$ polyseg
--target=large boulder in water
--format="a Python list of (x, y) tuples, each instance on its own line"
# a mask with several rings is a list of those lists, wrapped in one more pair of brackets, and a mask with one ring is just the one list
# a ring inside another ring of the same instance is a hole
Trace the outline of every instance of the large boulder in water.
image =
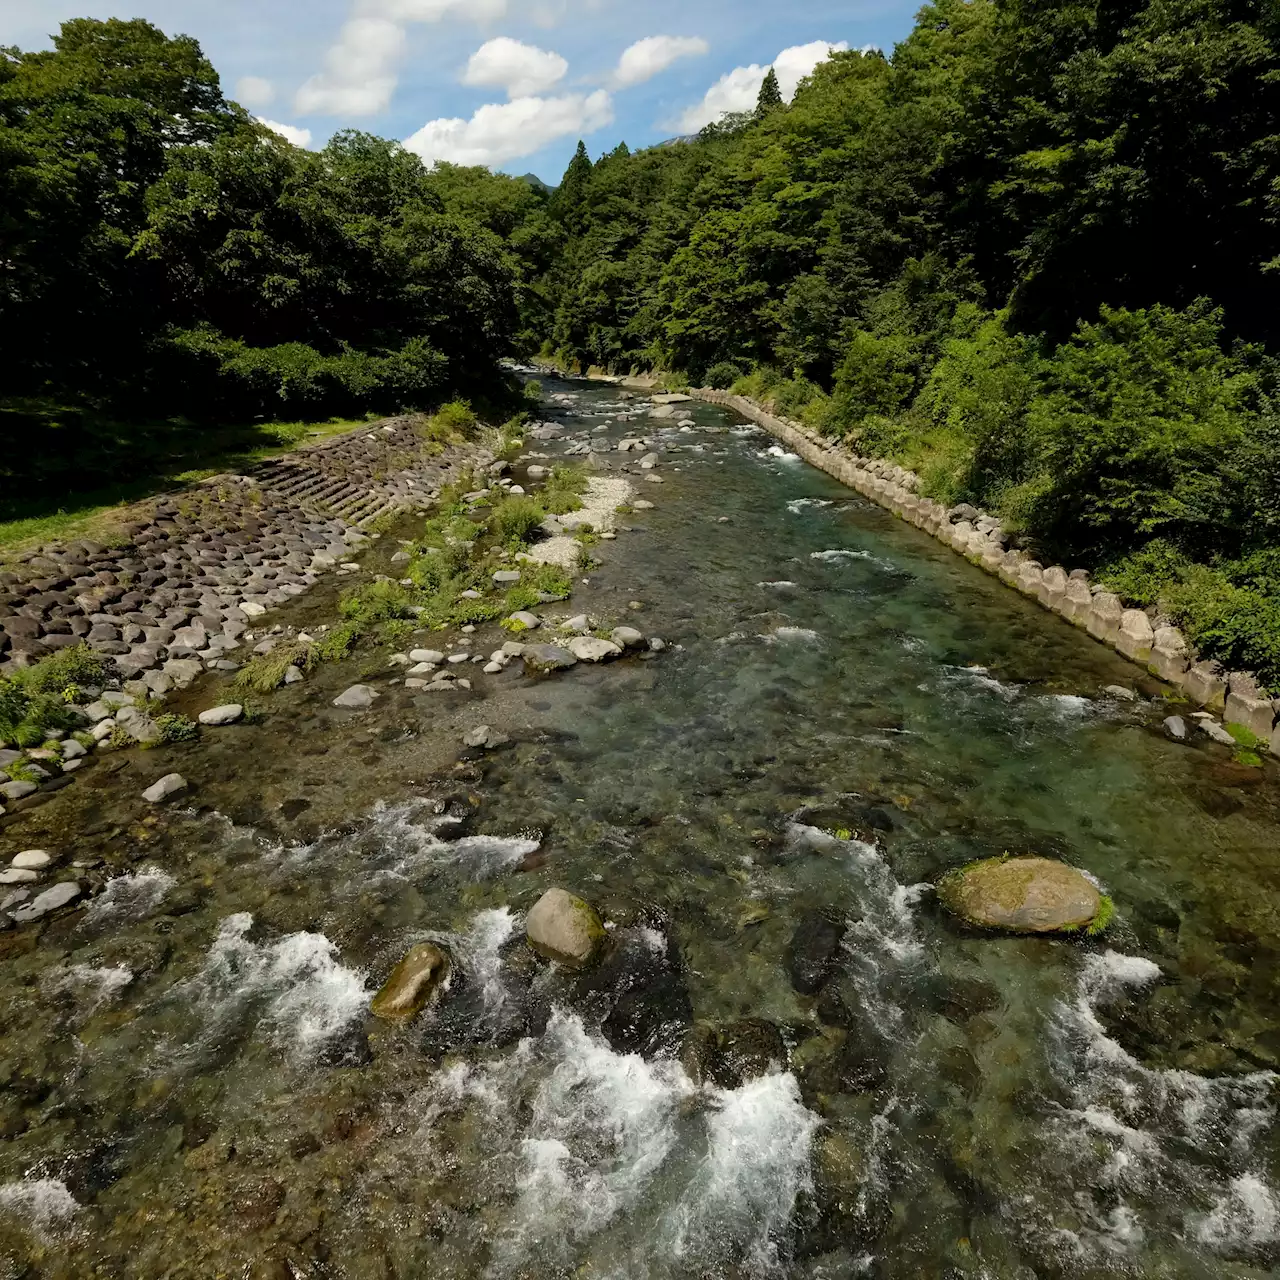
[(605, 930), (599, 916), (590, 904), (560, 888), (553, 888), (544, 893), (528, 914), (526, 922), (526, 936), (531, 947), (546, 958), (571, 966), (584, 966), (593, 959), (605, 937)]
[(1104, 927), (1110, 914), (1110, 904), (1086, 875), (1065, 863), (1040, 857), (1004, 857), (984, 860), (948, 873), (937, 885), (942, 903), (967, 922), (981, 927), (1015, 933), (1073, 932), (1084, 928), (1096, 933)]
[(432, 943), (426, 942), (414, 946), (397, 965), (384, 985), (374, 997), (371, 1006), (371, 1012), (379, 1018), (399, 1022), (408, 1021), (421, 1011), (447, 975), (449, 968), (449, 956), (444, 950)]

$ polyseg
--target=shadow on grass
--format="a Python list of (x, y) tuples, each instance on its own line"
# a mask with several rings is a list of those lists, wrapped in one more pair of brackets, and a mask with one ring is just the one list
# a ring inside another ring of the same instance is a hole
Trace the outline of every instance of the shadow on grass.
[(364, 420), (315, 423), (266, 422), (212, 426), (179, 419), (130, 423), (115, 421), (80, 406), (30, 400), (0, 400), (0, 546), (53, 536), (81, 524), (111, 507), (199, 481), (207, 475), (242, 469), (258, 461), (316, 439), (350, 429)]

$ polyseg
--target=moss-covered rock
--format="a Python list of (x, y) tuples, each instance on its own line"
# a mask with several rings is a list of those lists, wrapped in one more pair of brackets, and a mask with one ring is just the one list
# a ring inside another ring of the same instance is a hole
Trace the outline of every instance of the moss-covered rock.
[(1084, 873), (1060, 861), (1037, 857), (1000, 857), (977, 862), (948, 873), (938, 884), (939, 897), (946, 907), (972, 925), (1014, 933), (1039, 933), (1087, 931), (1100, 932), (1111, 918), (1111, 903)]
[(528, 914), (526, 925), (527, 940), (532, 948), (545, 957), (570, 966), (581, 966), (590, 962), (596, 955), (606, 935), (602, 920), (591, 905), (562, 889), (554, 888), (545, 892)]
[(448, 974), (450, 961), (447, 952), (430, 942), (415, 945), (395, 967), (386, 982), (373, 999), (370, 1010), (375, 1016), (389, 1021), (402, 1022), (410, 1020), (422, 1010)]

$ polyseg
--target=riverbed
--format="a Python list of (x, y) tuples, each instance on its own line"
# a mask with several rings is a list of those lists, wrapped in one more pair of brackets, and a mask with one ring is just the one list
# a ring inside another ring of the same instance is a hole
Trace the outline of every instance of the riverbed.
[[(553, 463), (581, 431), (600, 444), (644, 434), (659, 453), (658, 483), (629, 476), (648, 509), (626, 511), (567, 606), (666, 640), (666, 650), (532, 681), (515, 666), (464, 696), (405, 692), (383, 655), (364, 656), (274, 696), (265, 719), (193, 748), (123, 754), (53, 800), (3, 837), (16, 849), (57, 840), (106, 882), (84, 911), (0, 939), (4, 1091), (0, 1104), (0, 1276), (527, 1277), (1266, 1277), (1280, 1264), (1277, 1127), (1280, 800), (1273, 773), (1236, 765), (1223, 747), (1165, 739), (1166, 690), (1132, 666), (717, 407), (690, 404), (688, 420), (636, 418), (614, 387), (565, 382), (546, 414), (564, 434), (529, 442), (530, 462)], [(1115, 922), (1101, 938), (1003, 938), (964, 930), (937, 905), (931, 886), (946, 869), (1000, 852), (1043, 852), (1088, 870), (1115, 902)], [(613, 945), (602, 969), (580, 977), (548, 967), (524, 946), (522, 915), (552, 885), (581, 894), (605, 916)], [(408, 946), (439, 942), (455, 962), (447, 991), (408, 1028), (370, 1018), (368, 1001)], [(132, 780), (165, 771), (170, 753), (196, 785), (191, 802), (147, 814)], [(331, 697), (361, 677), (385, 695), (364, 717), (333, 711)], [(514, 739), (497, 753), (461, 752), (460, 729), (486, 722)], [(477, 653), (510, 637), (477, 636)]]

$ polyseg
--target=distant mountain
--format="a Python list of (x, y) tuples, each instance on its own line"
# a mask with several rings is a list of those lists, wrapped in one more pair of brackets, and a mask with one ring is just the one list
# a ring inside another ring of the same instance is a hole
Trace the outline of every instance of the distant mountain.
[(519, 180), (524, 182), (545, 194), (550, 194), (556, 189), (546, 183), (536, 175), (532, 173), (526, 173)]

